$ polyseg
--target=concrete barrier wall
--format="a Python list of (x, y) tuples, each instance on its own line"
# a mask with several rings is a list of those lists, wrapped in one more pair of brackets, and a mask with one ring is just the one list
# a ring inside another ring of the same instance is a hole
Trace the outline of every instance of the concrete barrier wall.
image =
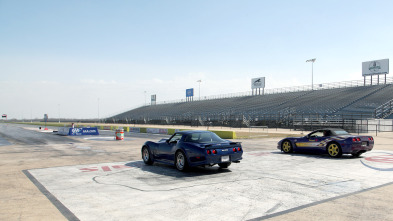
[[(139, 128), (139, 132), (142, 133), (162, 134), (164, 134), (172, 135), (176, 132), (181, 131), (185, 131), (189, 129), (176, 129), (150, 128)], [(236, 133), (233, 131), (211, 131), (213, 132), (223, 139), (236, 139)], [(130, 131), (135, 132), (136, 129), (136, 132), (138, 128), (130, 128)]]
[(69, 134), (69, 127), (60, 127), (62, 128), (58, 128), (58, 134), (63, 135), (65, 136)]
[(217, 135), (223, 139), (236, 139), (237, 137), (236, 138), (236, 133), (233, 131), (210, 131), (216, 133)]
[[(190, 129), (180, 129), (162, 128), (156, 129), (150, 128), (130, 127), (108, 126), (104, 125), (96, 126), (96, 128), (100, 129), (101, 130), (115, 130), (119, 128), (124, 130), (126, 132), (143, 133), (147, 133), (147, 130), (154, 131), (154, 133), (160, 134), (164, 134), (173, 135), (175, 132), (188, 130)], [(222, 138), (225, 139), (236, 139), (236, 133), (233, 131), (212, 131)], [(385, 124), (385, 122), (379, 122), (379, 126), (381, 131), (393, 131), (392, 124), (393, 124), (392, 120), (387, 120)], [(69, 123), (48, 123), (47, 126), (59, 126), (63, 127), (63, 125), (72, 125)], [(75, 125), (76, 128), (83, 128), (81, 127), (88, 128), (95, 127), (94, 124), (90, 125), (86, 125), (86, 126), (79, 125)], [(35, 122), (34, 125), (44, 125), (44, 123), (40, 122)], [(375, 125), (369, 127), (370, 130), (375, 130)], [(358, 125), (362, 128), (361, 129), (365, 126), (367, 128), (365, 128), (363, 129), (368, 129), (367, 126), (363, 125)], [(63, 131), (64, 134), (67, 131)], [(66, 130), (64, 129), (58, 129), (61, 130)], [(31, 124), (29, 123), (24, 123), (27, 124)], [(149, 130), (152, 129), (154, 130)]]
[[(108, 126), (98, 126), (99, 129), (104, 130), (109, 130), (124, 129), (125, 132), (140, 133), (164, 134), (171, 135), (179, 131), (185, 131), (190, 129), (181, 129), (161, 128), (153, 128), (133, 127), (128, 127)], [(210, 130), (210, 131), (215, 133), (223, 139), (236, 139), (236, 133), (233, 131), (223, 131), (213, 130), (215, 131)], [(65, 134), (69, 131), (64, 131)], [(89, 127), (91, 126), (87, 126), (85, 127)]]
[(167, 134), (170, 135), (172, 135), (177, 132), (181, 130), (177, 129), (168, 129), (168, 130)]

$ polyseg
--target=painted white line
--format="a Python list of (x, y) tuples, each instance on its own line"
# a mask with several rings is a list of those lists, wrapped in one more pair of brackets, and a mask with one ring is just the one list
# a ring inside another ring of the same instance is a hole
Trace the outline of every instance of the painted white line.
[[(321, 201), (360, 191), (393, 182), (393, 171), (379, 170), (393, 166), (384, 156), (393, 154), (388, 151), (367, 153), (361, 158), (344, 157), (339, 159), (333, 159), (326, 156), (299, 154), (283, 154), (279, 152), (258, 151), (245, 153), (243, 161), (239, 164), (232, 164), (228, 170), (215, 168), (198, 168), (186, 173), (178, 172), (174, 167), (158, 164), (147, 166), (141, 161), (111, 163), (28, 170), (32, 175), (54, 196), (77, 217), (82, 220), (212, 220), (240, 220), (257, 218), (284, 211)], [(368, 161), (372, 162), (372, 167), (367, 166)], [(383, 162), (376, 162), (379, 156)]]
[(112, 137), (85, 137), (82, 139), (91, 140), (115, 140), (115, 136), (110, 136)]

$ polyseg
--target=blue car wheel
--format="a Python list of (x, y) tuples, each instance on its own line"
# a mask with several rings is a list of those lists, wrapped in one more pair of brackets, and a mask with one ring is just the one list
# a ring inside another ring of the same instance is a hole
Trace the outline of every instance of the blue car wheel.
[(231, 164), (231, 162), (226, 162), (228, 163), (218, 163), (219, 167), (222, 168), (228, 168)]
[(360, 151), (356, 153), (354, 153), (350, 154), (354, 157), (360, 157), (361, 154), (365, 152)]
[(282, 147), (282, 151), (284, 151), (284, 153), (289, 153), (293, 152), (293, 148), (291, 142), (289, 140), (285, 140), (284, 142), (283, 140)]
[(146, 146), (145, 145), (142, 149), (142, 158), (145, 164), (150, 165), (154, 164), (153, 163), (153, 161), (150, 154), (149, 148)]
[(187, 170), (188, 166), (187, 159), (185, 155), (182, 151), (177, 151), (175, 157), (175, 164), (176, 168), (180, 171), (184, 171)]
[(342, 155), (342, 151), (340, 145), (336, 143), (330, 143), (327, 147), (327, 151), (330, 157), (338, 158), (339, 157)]

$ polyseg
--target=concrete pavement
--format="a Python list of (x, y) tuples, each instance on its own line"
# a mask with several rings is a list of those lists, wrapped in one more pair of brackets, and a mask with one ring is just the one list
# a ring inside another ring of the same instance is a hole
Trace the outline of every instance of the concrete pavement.
[[(388, 159), (384, 162), (374, 162), (392, 153), (392, 133), (380, 133), (375, 139), (376, 145), (374, 150), (360, 159), (341, 159), (338, 163), (346, 163), (344, 172), (333, 175), (341, 168), (339, 164), (325, 156), (302, 154), (287, 155), (278, 153), (275, 147), (279, 138), (249, 139), (242, 140), (246, 158), (239, 164), (233, 164), (227, 172), (219, 172), (216, 168), (198, 169), (187, 176), (177, 172), (174, 168), (163, 165), (145, 167), (140, 160), (140, 148), (145, 139), (158, 140), (158, 135), (125, 135), (130, 139), (122, 142), (64, 137), (28, 130), (12, 125), (12, 131), (29, 138), (24, 140), (6, 132), (10, 129), (0, 124), (0, 133), (11, 145), (0, 146), (0, 186), (2, 190), (0, 194), (0, 220), (66, 220), (63, 212), (40, 191), (26, 175), (26, 170), (67, 208), (79, 219), (89, 220), (95, 217), (94, 209), (99, 209), (98, 214), (114, 214), (118, 218), (123, 211), (129, 212), (129, 208), (138, 208), (133, 215), (142, 219), (153, 212), (153, 219), (165, 219), (169, 217), (199, 220), (217, 212), (218, 217), (240, 220), (256, 219), (289, 220), (392, 220), (388, 211), (392, 210), (393, 201), (388, 194), (393, 193), (390, 177), (392, 172), (375, 170), (364, 165), (387, 169), (392, 165)], [(180, 211), (186, 211), (186, 215), (179, 215), (171, 208), (179, 203), (187, 205)], [(287, 189), (288, 184), (302, 187), (293, 193)], [(52, 189), (55, 182), (70, 186)], [(179, 191), (167, 191), (173, 185), (180, 187)], [(128, 185), (137, 189), (143, 187), (142, 191), (134, 190), (130, 193)], [(78, 189), (86, 185), (93, 193)], [(78, 179), (82, 184), (73, 185), (72, 179)], [(95, 203), (84, 203), (88, 198), (95, 199)], [(100, 171), (82, 172), (84, 168)], [(230, 216), (222, 215), (226, 207)], [(151, 213), (148, 206), (158, 208)], [(210, 187), (217, 192), (212, 193), (205, 187)], [(312, 176), (300, 177), (312, 171)], [(325, 169), (325, 172), (316, 172), (315, 169)], [(233, 200), (232, 194), (241, 197)], [(131, 200), (129, 206), (121, 205)], [(227, 192), (224, 196), (216, 191)], [(102, 135), (108, 137), (112, 131)], [(266, 180), (273, 181), (268, 186)], [(285, 173), (290, 167), (291, 173)], [(194, 188), (190, 183), (198, 184)], [(273, 188), (279, 186), (279, 192)], [(200, 205), (200, 211), (194, 207)], [(55, 171), (50, 176), (49, 170)], [(146, 190), (153, 190), (146, 195)], [(110, 203), (103, 200), (109, 198)], [(241, 205), (235, 208), (231, 205)], [(371, 174), (364, 173), (371, 170)]]

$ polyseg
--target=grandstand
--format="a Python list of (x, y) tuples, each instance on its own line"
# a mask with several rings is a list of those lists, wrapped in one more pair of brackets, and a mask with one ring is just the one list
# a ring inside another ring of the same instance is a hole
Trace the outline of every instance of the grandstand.
[(313, 90), (309, 87), (299, 87), (280, 90), (274, 89), (262, 95), (249, 95), (218, 98), (208, 98), (199, 101), (185, 102), (180, 101), (140, 107), (114, 116), (109, 119), (118, 122), (144, 124), (177, 124), (197, 126), (204, 125), (239, 127), (262, 126), (305, 129), (322, 126), (334, 126), (345, 127), (349, 130), (353, 129), (353, 123), (357, 120), (381, 118), (392, 118), (393, 78), (383, 84), (372, 85), (372, 82), (355, 81), (326, 84)]

